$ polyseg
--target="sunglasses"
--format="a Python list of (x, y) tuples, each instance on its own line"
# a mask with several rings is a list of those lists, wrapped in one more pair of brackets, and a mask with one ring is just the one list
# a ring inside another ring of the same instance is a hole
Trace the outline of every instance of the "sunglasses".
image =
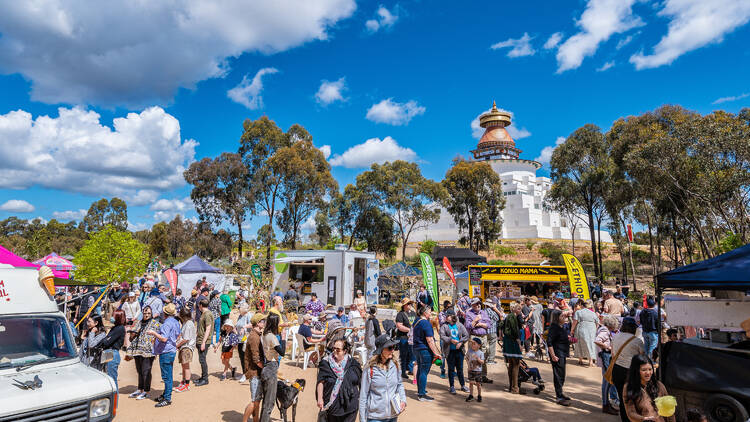
[(333, 350), (336, 351), (343, 351), (346, 349), (339, 347), (333, 347)]
[(387, 346), (389, 347), (385, 347), (384, 350), (392, 351), (394, 350), (394, 346)]

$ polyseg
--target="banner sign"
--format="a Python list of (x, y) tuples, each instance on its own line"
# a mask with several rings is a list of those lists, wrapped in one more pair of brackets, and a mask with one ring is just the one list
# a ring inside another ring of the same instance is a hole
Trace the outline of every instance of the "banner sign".
[(428, 292), (432, 295), (433, 301), (433, 309), (438, 312), (439, 308), (439, 297), (437, 276), (435, 267), (431, 257), (425, 253), (420, 253), (420, 258), (422, 270), (423, 281)]
[(587, 300), (590, 299), (590, 295), (588, 287), (588, 282), (583, 267), (577, 258), (570, 254), (561, 254), (566, 266), (571, 293), (575, 293), (579, 299)]
[(252, 264), (251, 267), (251, 273), (256, 282), (256, 283), (260, 283), (262, 279), (262, 277), (261, 268), (259, 264)]
[(168, 282), (173, 295), (173, 296), (176, 295), (177, 283), (178, 278), (177, 274), (175, 270), (170, 268), (163, 273), (166, 278)]
[(632, 226), (631, 224), (627, 224), (627, 233), (628, 239), (630, 243), (633, 243), (633, 237)]
[(444, 270), (448, 275), (455, 286), (456, 286), (456, 282), (454, 273), (451, 265), (449, 259), (445, 256), (444, 255), (442, 265)]

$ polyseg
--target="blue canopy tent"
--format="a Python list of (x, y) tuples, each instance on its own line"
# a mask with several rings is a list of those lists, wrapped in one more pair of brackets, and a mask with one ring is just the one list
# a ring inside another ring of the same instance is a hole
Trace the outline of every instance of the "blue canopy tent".
[(381, 276), (397, 277), (412, 276), (421, 276), (422, 272), (418, 269), (408, 265), (403, 261), (401, 261), (381, 271)]
[(191, 291), (194, 287), (197, 280), (206, 277), (207, 282), (214, 285), (215, 290), (222, 291), (225, 285), (228, 281), (221, 270), (208, 264), (195, 254), (180, 264), (175, 265), (174, 268), (178, 275), (178, 286), (182, 291), (184, 295), (189, 297)]
[(735, 290), (746, 291), (750, 290), (750, 244), (749, 244), (715, 257), (678, 268), (656, 275), (657, 282), (656, 286), (658, 291), (666, 289), (699, 290)]

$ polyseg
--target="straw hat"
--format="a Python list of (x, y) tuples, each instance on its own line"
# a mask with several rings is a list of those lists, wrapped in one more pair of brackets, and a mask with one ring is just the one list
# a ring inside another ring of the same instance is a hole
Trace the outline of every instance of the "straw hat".
[(537, 304), (539, 303), (538, 301), (538, 297), (536, 296), (531, 296), (530, 299), (533, 304)]
[(252, 325), (256, 325), (261, 321), (266, 319), (266, 315), (263, 314), (259, 312), (257, 313), (256, 313), (252, 316), (250, 321)]
[(169, 315), (174, 316), (176, 313), (176, 308), (174, 304), (170, 303), (165, 306), (164, 305), (163, 312), (167, 315)]
[(407, 297), (406, 297), (401, 300), (402, 307), (408, 304), (410, 304), (414, 303), (414, 301)]

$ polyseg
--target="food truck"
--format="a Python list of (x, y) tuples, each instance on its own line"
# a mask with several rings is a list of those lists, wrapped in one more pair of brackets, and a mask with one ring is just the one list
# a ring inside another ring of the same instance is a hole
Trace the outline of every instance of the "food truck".
[(379, 262), (374, 252), (349, 250), (343, 248), (334, 250), (304, 250), (276, 251), (273, 262), (273, 279), (272, 290), (278, 290), (285, 292), (292, 284), (301, 295), (300, 305), (309, 301), (311, 293), (316, 293), (318, 297), (323, 303), (335, 306), (343, 306), (352, 304), (357, 290), (362, 291), (368, 304), (377, 304), (379, 292), (378, 286), (379, 268)]
[(543, 304), (548, 295), (555, 291), (562, 291), (566, 298), (571, 297), (571, 292), (575, 292), (578, 298), (590, 299), (586, 276), (580, 263), (573, 255), (563, 254), (565, 266), (529, 265), (475, 265), (469, 266), (469, 296), (484, 299), (491, 297), (496, 297), (498, 291), (501, 295), (501, 303), (507, 305), (523, 296), (537, 296)]

